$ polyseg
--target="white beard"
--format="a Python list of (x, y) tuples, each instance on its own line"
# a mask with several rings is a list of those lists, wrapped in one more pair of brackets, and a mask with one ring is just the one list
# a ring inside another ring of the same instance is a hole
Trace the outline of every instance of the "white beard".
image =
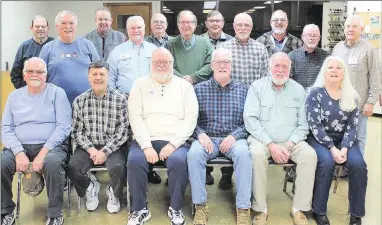
[(154, 72), (152, 72), (152, 75), (155, 80), (160, 83), (165, 83), (171, 78), (171, 74), (167, 74), (161, 75)]
[(40, 80), (30, 80), (30, 82), (31, 86), (36, 87), (40, 86), (41, 82)]
[(280, 35), (278, 34), (282, 34), (285, 33), (286, 29), (278, 28), (274, 28), (273, 31), (274, 33)]
[(279, 86), (283, 85), (288, 81), (289, 77), (284, 78), (282, 79), (278, 79), (274, 78), (274, 75), (271, 75), (272, 81), (275, 85)]

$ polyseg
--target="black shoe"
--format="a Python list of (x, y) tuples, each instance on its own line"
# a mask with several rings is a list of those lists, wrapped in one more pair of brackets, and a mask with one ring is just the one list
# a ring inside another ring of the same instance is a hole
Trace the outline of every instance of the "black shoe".
[(313, 212), (313, 217), (316, 222), (317, 225), (330, 225), (330, 223), (327, 216), (325, 215), (317, 215), (317, 214)]
[(206, 184), (209, 185), (213, 185), (214, 183), (214, 178), (211, 174), (210, 172), (206, 172)]
[(168, 185), (168, 179), (167, 177), (165, 184), (167, 187)]
[(64, 223), (64, 219), (62, 215), (59, 216), (54, 218), (47, 218), (46, 221), (46, 225), (62, 225)]
[(361, 225), (362, 223), (361, 217), (356, 217), (351, 215), (351, 216), (350, 220), (349, 225)]
[(1, 225), (13, 225), (15, 222), (15, 218), (13, 213), (9, 213), (11, 214), (2, 214), (1, 217)]
[(160, 184), (161, 182), (161, 177), (154, 171), (150, 171), (147, 173), (148, 181), (149, 182), (155, 184)]
[(222, 174), (222, 176), (219, 182), (219, 183), (218, 187), (223, 190), (226, 190), (231, 188), (232, 186), (232, 176), (231, 176), (227, 174)]

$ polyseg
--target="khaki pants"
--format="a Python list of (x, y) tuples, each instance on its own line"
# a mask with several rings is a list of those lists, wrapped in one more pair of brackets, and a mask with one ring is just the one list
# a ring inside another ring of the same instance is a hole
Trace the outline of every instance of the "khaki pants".
[[(312, 147), (304, 141), (302, 141), (296, 145), (292, 150), (290, 158), (293, 161), (297, 164), (296, 173), (296, 185), (295, 194), (292, 206), (301, 211), (307, 211), (311, 210), (311, 205), (317, 160), (317, 156), (316, 153)], [(267, 199), (267, 176), (268, 160), (271, 156), (268, 147), (251, 136), (249, 136), (248, 141), (252, 157), (253, 167), (252, 191), (254, 196), (254, 201), (252, 207), (254, 211), (264, 212), (267, 207), (266, 197)], [(283, 145), (286, 143), (277, 143)]]

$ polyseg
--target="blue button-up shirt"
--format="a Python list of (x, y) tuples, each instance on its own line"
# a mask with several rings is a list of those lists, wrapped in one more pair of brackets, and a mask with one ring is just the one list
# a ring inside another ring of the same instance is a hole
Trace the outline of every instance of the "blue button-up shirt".
[(194, 137), (197, 138), (199, 134), (204, 133), (211, 137), (223, 138), (231, 134), (236, 140), (240, 139), (247, 138), (247, 132), (244, 125), (243, 117), (244, 105), (248, 89), (248, 85), (239, 82), (231, 79), (230, 83), (223, 87), (213, 78), (212, 79), (200, 83), (195, 86), (195, 91), (199, 104), (199, 115), (197, 125), (194, 133)]
[(134, 82), (138, 77), (149, 75), (151, 71), (151, 59), (153, 51), (157, 48), (154, 44), (144, 41), (139, 47), (130, 40), (126, 42), (119, 45), (113, 49), (107, 61), (109, 65), (109, 76), (108, 83), (111, 88), (116, 88), (125, 93), (129, 93)]

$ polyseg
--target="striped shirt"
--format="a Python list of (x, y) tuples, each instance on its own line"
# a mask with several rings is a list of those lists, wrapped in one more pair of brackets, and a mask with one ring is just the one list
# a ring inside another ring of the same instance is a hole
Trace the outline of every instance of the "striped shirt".
[(288, 54), (292, 62), (291, 72), (290, 77), (300, 84), (306, 89), (311, 86), (312, 86), (315, 81), (323, 63), (326, 57), (330, 55), (330, 53), (320, 48), (317, 48), (311, 53), (306, 52), (303, 47), (300, 48), (293, 51)]
[(128, 134), (127, 135), (128, 124), (127, 99), (125, 95), (117, 90), (108, 87), (105, 95), (101, 97), (97, 97), (94, 93), (92, 89), (90, 89), (76, 98), (73, 103), (73, 112), (72, 137), (79, 146), (86, 150), (97, 145), (104, 146), (102, 150), (107, 156), (113, 152), (119, 149), (122, 144), (126, 142)]
[(247, 43), (241, 44), (236, 37), (219, 45), (218, 48), (223, 48), (231, 50), (233, 59), (231, 77), (233, 79), (246, 84), (249, 85), (253, 82), (263, 77), (267, 76), (268, 70), (268, 54), (266, 49), (264, 45), (250, 38)]
[(247, 138), (247, 132), (244, 125), (243, 116), (244, 106), (247, 93), (249, 86), (232, 79), (230, 83), (223, 87), (213, 78), (209, 80), (200, 83), (195, 86), (195, 91), (199, 104), (199, 111), (198, 122), (194, 134), (194, 138), (197, 138), (199, 134), (204, 133), (211, 137), (219, 138), (223, 138), (231, 134), (236, 140), (240, 139)]

